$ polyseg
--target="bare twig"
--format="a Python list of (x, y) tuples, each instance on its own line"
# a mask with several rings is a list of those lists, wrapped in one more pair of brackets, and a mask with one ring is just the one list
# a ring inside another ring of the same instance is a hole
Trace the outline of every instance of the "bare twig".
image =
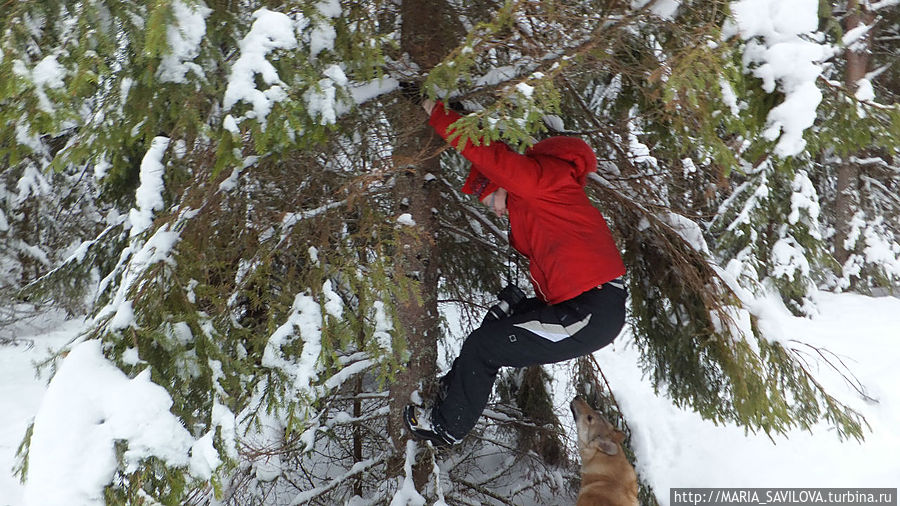
[(306, 490), (299, 493), (292, 499), (291, 504), (296, 504), (307, 503), (313, 499), (322, 495), (337, 487), (350, 478), (365, 472), (376, 466), (386, 462), (388, 455), (383, 455), (376, 458), (371, 458), (365, 461), (358, 462), (348, 471), (342, 475), (333, 479), (324, 485), (311, 490)]
[(622, 427), (628, 436), (631, 436), (631, 431), (624, 417), (622, 409), (612, 391), (611, 386), (601, 367), (592, 353), (590, 357), (604, 383), (604, 389), (608, 394), (616, 409), (618, 419)]
[(514, 506), (515, 502), (510, 502), (507, 498), (475, 483), (473, 483), (461, 478), (455, 478), (455, 482), (467, 487), (478, 493), (489, 497), (503, 504)]
[(887, 105), (868, 100), (861, 100), (856, 97), (856, 94), (841, 83), (828, 79), (823, 76), (818, 76), (818, 80), (830, 88), (839, 92), (848, 98), (860, 104), (876, 109), (887, 111), (892, 111), (900, 108), (900, 104), (895, 104)]
[(449, 190), (448, 192), (463, 211), (486, 227), (497, 239), (504, 243), (508, 242), (507, 234), (499, 228), (483, 214), (478, 212), (470, 206), (466, 204), (458, 194), (457, 189), (452, 186), (445, 178), (438, 178), (445, 188)]
[[(865, 387), (862, 383), (855, 375), (840, 356), (833, 352), (825, 348), (819, 347), (797, 340), (790, 340), (790, 342), (799, 344), (809, 348), (820, 357), (822, 361), (840, 375), (845, 382), (865, 400), (875, 403), (880, 402), (866, 393)], [(797, 354), (806, 353), (796, 348), (790, 348)]]

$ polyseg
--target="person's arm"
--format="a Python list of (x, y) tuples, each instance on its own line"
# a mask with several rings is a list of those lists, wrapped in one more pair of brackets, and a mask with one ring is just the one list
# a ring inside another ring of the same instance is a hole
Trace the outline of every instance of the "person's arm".
[[(479, 171), (490, 180), (511, 193), (521, 196), (533, 195), (538, 191), (541, 172), (541, 167), (534, 159), (517, 153), (502, 142), (495, 142), (489, 145), (483, 144), (476, 146), (471, 142), (467, 141), (464, 148), (460, 151), (463, 156), (478, 167)], [(429, 124), (446, 140), (455, 132), (450, 126), (462, 116), (451, 110), (445, 109), (441, 102), (424, 101), (422, 105), (427, 111), (431, 108)], [(459, 137), (449, 141), (454, 147), (458, 147)]]

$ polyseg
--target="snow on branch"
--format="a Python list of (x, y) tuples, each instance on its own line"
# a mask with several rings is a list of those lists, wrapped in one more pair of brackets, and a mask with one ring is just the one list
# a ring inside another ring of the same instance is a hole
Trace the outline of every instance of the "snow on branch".
[(303, 211), (286, 213), (281, 222), (282, 232), (277, 248), (285, 241), (290, 234), (294, 226), (301, 221), (318, 216), (328, 211), (342, 206), (346, 204), (348, 200), (330, 202), (314, 209)]
[(169, 52), (162, 57), (157, 74), (161, 82), (186, 83), (186, 73), (191, 71), (204, 78), (204, 73), (201, 66), (192, 62), (200, 53), (200, 46), (206, 35), (206, 26), (205, 19), (213, 10), (201, 4), (196, 4), (189, 6), (179, 0), (172, 3), (174, 24), (168, 27), (166, 36)]
[(416, 448), (416, 442), (408, 439), (406, 449), (406, 459), (404, 465), (404, 477), (401, 486), (392, 498), (390, 506), (404, 506), (409, 505), (418, 506), (422, 506), (426, 503), (426, 499), (417, 491), (414, 483), (412, 467), (415, 462)]
[(813, 125), (822, 94), (815, 84), (823, 72), (822, 62), (834, 54), (833, 48), (822, 40), (821, 34), (817, 33), (818, 21), (818, 0), (799, 0), (788, 2), (777, 0), (740, 0), (731, 3), (732, 18), (723, 27), (723, 38), (738, 35), (746, 41), (743, 60), (745, 71), (761, 79), (765, 92), (772, 93), (777, 89), (784, 94), (784, 100), (768, 112), (768, 124), (763, 136), (770, 140), (778, 140), (774, 153), (782, 157), (796, 156), (807, 147), (802, 133)]
[[(301, 293), (296, 295), (290, 314), (287, 319), (269, 338), (263, 353), (262, 366), (280, 370), (292, 378), (295, 391), (300, 392), (310, 391), (311, 383), (318, 378), (318, 362), (321, 349), (321, 338), (323, 318), (320, 305), (314, 298)], [(292, 341), (296, 329), (303, 340), (303, 347), (299, 358), (287, 357), (282, 353), (282, 347)]]
[[(263, 123), (276, 102), (287, 99), (286, 86), (279, 77), (276, 68), (265, 58), (269, 53), (277, 49), (295, 49), (297, 45), (294, 21), (286, 15), (263, 8), (255, 12), (253, 16), (255, 20), (250, 31), (239, 44), (241, 55), (231, 68), (231, 72), (223, 100), (223, 108), (228, 111), (239, 102), (243, 101), (252, 105), (253, 111), (247, 113), (246, 117), (252, 117)], [(257, 76), (270, 88), (261, 91), (255, 87)]]
[(336, 488), (347, 480), (353, 477), (366, 472), (387, 460), (387, 455), (369, 459), (355, 463), (347, 472), (333, 479), (324, 485), (298, 493), (289, 503), (293, 506), (308, 503), (314, 499)]
[(140, 184), (135, 195), (136, 207), (129, 212), (129, 220), (131, 224), (131, 237), (138, 235), (150, 228), (153, 218), (153, 212), (164, 208), (164, 202), (162, 194), (164, 188), (163, 177), (165, 168), (163, 162), (163, 157), (171, 139), (161, 136), (154, 138), (140, 165)]
[(25, 490), (25, 501), (31, 504), (103, 504), (104, 488), (112, 482), (117, 467), (116, 446), (117, 441), (127, 441), (127, 449), (124, 454), (125, 472), (135, 471), (143, 459), (156, 456), (172, 466), (187, 466), (194, 440), (178, 418), (170, 412), (172, 400), (167, 391), (151, 381), (149, 369), (130, 379), (103, 355), (100, 340), (90, 340), (77, 345), (71, 350), (51, 382), (35, 420), (29, 455), (29, 470)]
[(873, 12), (886, 8), (894, 6), (900, 5), (900, 0), (880, 0), (882, 1), (875, 2), (869, 5), (869, 10)]

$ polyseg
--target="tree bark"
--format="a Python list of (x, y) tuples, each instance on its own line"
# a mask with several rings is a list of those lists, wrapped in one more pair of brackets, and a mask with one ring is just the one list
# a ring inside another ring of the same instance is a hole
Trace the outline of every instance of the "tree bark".
[[(405, 335), (409, 354), (408, 366), (397, 375), (390, 388), (390, 413), (388, 423), (390, 436), (401, 456), (408, 436), (402, 423), (402, 411), (416, 389), (431, 394), (437, 370), (437, 345), (440, 335), (437, 295), (439, 272), (435, 240), (438, 230), (437, 214), (432, 209), (440, 209), (440, 193), (437, 183), (429, 174), (439, 175), (440, 159), (434, 155), (443, 142), (428, 125), (425, 113), (419, 106), (409, 102), (395, 122), (395, 130), (402, 135), (396, 142), (394, 161), (396, 170), (395, 197), (398, 204), (397, 214), (408, 213), (414, 222), (412, 226), (398, 225), (396, 261), (397, 275), (405, 277), (415, 285), (399, 301), (399, 326)], [(401, 47), (420, 68), (431, 69), (457, 44), (459, 23), (448, 4), (442, 0), (413, 1), (405, 0), (402, 5)], [(420, 489), (431, 470), (420, 465), (415, 474), (416, 484)]]
[[(838, 170), (835, 209), (835, 233), (834, 255), (836, 260), (843, 266), (850, 257), (851, 252), (844, 244), (851, 231), (851, 222), (859, 206), (859, 166), (850, 159), (845, 159)], [(874, 34), (870, 32), (861, 40), (851, 46), (846, 53), (845, 86), (854, 93), (857, 89), (859, 80), (866, 76), (870, 62), (871, 50), (871, 44)], [(865, 5), (860, 5), (859, 0), (849, 0), (848, 5), (848, 14), (845, 21), (845, 31), (851, 30), (863, 24), (871, 24), (874, 19), (874, 14), (868, 11)]]

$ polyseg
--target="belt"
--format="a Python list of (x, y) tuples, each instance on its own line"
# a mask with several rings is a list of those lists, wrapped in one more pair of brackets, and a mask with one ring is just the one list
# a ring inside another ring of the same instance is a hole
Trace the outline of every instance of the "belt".
[(607, 285), (621, 290), (625, 290), (625, 284), (623, 278), (619, 277), (602, 284), (597, 287), (602, 289), (602, 288)]

